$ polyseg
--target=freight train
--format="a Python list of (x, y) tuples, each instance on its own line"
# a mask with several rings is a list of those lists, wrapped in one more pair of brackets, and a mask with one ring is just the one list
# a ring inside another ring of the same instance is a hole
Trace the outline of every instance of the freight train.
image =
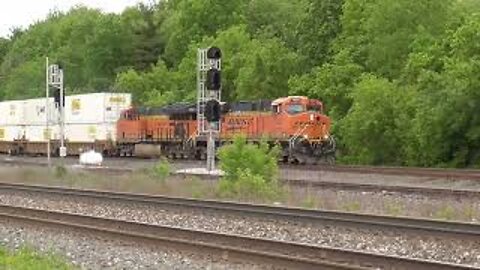
[[(160, 107), (141, 107), (131, 106), (131, 95), (124, 93), (96, 93), (81, 95), (67, 96), (65, 104), (65, 137), (68, 155), (76, 155), (91, 149), (101, 152), (106, 156), (127, 156), (148, 157), (167, 156), (174, 159), (206, 159), (207, 138), (197, 132), (197, 104), (181, 103)], [(325, 163), (333, 163), (335, 159), (335, 139), (330, 135), (331, 122), (329, 117), (325, 115), (323, 105), (320, 101), (301, 96), (294, 96), (270, 100), (235, 102), (222, 104), (222, 116), (219, 122), (220, 130), (215, 139), (217, 146), (231, 142), (236, 135), (243, 134), (249, 142), (256, 143), (264, 139), (271, 145), (278, 145), (281, 150), (280, 159), (286, 162), (306, 164)], [(20, 101), (5, 101), (0, 103), (0, 152), (15, 155), (42, 155), (47, 153), (47, 142), (50, 141), (52, 154), (59, 154), (60, 140), (59, 111), (53, 99), (40, 98)], [(47, 111), (49, 115), (49, 128), (46, 127)]]

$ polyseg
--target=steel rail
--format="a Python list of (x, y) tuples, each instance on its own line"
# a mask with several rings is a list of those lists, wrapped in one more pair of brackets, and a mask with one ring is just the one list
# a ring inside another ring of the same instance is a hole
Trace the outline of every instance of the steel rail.
[(159, 207), (179, 207), (197, 209), (203, 211), (225, 212), (231, 214), (247, 215), (290, 220), (298, 222), (317, 223), (349, 226), (386, 231), (397, 230), (402, 232), (443, 237), (462, 238), (469, 239), (480, 236), (480, 224), (474, 223), (444, 221), (418, 218), (386, 216), (333, 211), (263, 205), (209, 200), (201, 200), (175, 197), (141, 194), (79, 189), (73, 189), (61, 187), (26, 185), (20, 184), (0, 183), (0, 190), (7, 190), (51, 194), (62, 196), (75, 196), (96, 199), (152, 205)]
[(366, 183), (337, 182), (331, 181), (300, 180), (283, 180), (281, 181), (291, 186), (310, 187), (317, 187), (335, 189), (359, 191), (383, 192), (413, 194), (418, 194), (441, 197), (450, 196), (461, 198), (467, 198), (480, 197), (480, 190), (466, 189), (455, 189), (418, 186), (397, 185)]
[[(325, 171), (351, 173), (364, 174), (398, 175), (406, 176), (435, 177), (445, 179), (449, 179), (480, 180), (480, 169), (462, 169), (440, 168), (403, 167), (373, 166), (347, 165), (304, 165), (280, 164), (279, 166), (282, 171), (303, 171), (318, 172)], [(42, 162), (14, 159), (4, 159), (0, 161), (7, 164), (20, 164), (46, 166), (48, 164)], [(85, 169), (98, 170), (108, 170), (121, 172), (136, 171), (132, 168), (118, 168), (114, 167), (100, 168), (102, 167), (92, 168), (85, 167)], [(184, 160), (180, 161), (175, 161), (176, 163), (189, 165), (196, 164), (201, 164), (197, 161), (193, 161)]]
[(81, 215), (19, 207), (0, 205), (0, 215), (4, 221), (9, 219), (39, 225), (64, 228), (81, 231), (88, 234), (99, 234), (109, 238), (130, 240), (137, 243), (164, 247), (168, 246), (181, 250), (190, 250), (215, 256), (227, 261), (265, 263), (274, 265), (289, 269), (398, 269), (438, 270), (457, 269), (476, 269), (472, 266), (384, 255), (334, 248), (330, 248), (257, 238), (195, 230), (183, 229), (175, 227), (155, 225)]
[(339, 165), (300, 165), (282, 164), (280, 168), (294, 171), (297, 170), (317, 172), (324, 171), (338, 172), (362, 174), (400, 175), (405, 176), (430, 177), (449, 179), (480, 180), (480, 170), (474, 169), (454, 169), (432, 168), (406, 167), (395, 167), (373, 166), (361, 166)]

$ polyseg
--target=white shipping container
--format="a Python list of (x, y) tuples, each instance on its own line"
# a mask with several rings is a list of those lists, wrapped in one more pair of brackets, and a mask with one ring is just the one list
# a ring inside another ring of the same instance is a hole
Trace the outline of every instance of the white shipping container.
[[(45, 125), (46, 119), (46, 113), (47, 113), (45, 109), (46, 105), (45, 98), (41, 98), (37, 99), (33, 99), (27, 100), (23, 103), (25, 114), (24, 113), (25, 119), (25, 125)], [(58, 123), (58, 111), (55, 107), (53, 98), (49, 98), (49, 104), (48, 102), (49, 110), (49, 117), (51, 125)]]
[(59, 140), (60, 138), (59, 127), (57, 126), (49, 126), (48, 131), (45, 125), (41, 126), (42, 125), (33, 125), (29, 126), (25, 126), (25, 136), (28, 141), (33, 142), (47, 142), (49, 135), (51, 140)]
[(115, 136), (116, 124), (103, 123), (101, 124), (67, 124), (65, 127), (65, 133), (66, 137), (69, 142), (84, 142), (107, 141), (115, 141)]
[(94, 94), (89, 94), (70, 96), (66, 97), (65, 118), (66, 124), (89, 124), (110, 123), (115, 122), (119, 119), (121, 111), (129, 108), (131, 104), (131, 94), (111, 93), (96, 93)]
[(6, 102), (1, 102), (0, 109), (0, 113), (1, 117), (0, 122), (1, 125), (24, 125), (24, 111), (23, 102), (21, 101), (4, 101)]
[(0, 126), (3, 126), (7, 124), (9, 115), (8, 112), (8, 103), (6, 102), (0, 102)]
[(25, 128), (22, 126), (14, 126), (9, 125), (5, 126), (0, 126), (0, 141), (12, 141), (22, 139), (22, 138), (25, 134)]
[[(72, 142), (93, 142), (96, 140), (115, 140), (116, 134), (116, 123), (119, 118), (122, 111), (129, 108), (131, 104), (131, 94), (115, 93), (94, 93), (66, 97), (65, 118), (65, 138)], [(0, 102), (0, 140), (9, 141), (24, 138), (29, 141), (36, 142), (46, 142), (49, 133), (52, 140), (58, 140), (60, 137), (59, 112), (55, 106), (53, 98), (49, 98), (49, 111), (50, 119), (49, 123), (50, 133), (46, 128), (46, 121), (45, 98), (11, 101), (6, 101)]]

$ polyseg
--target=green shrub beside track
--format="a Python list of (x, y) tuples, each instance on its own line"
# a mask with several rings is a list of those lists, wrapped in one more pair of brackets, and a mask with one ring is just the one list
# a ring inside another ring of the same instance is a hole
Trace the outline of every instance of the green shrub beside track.
[(225, 175), (218, 185), (218, 192), (221, 197), (251, 200), (270, 201), (280, 198), (281, 190), (278, 184), (278, 166), (277, 162), (278, 148), (270, 148), (266, 141), (259, 144), (249, 144), (244, 137), (239, 136), (235, 138), (233, 144), (227, 145), (223, 147), (219, 150), (219, 157), (221, 161), (220, 167), (225, 173)]

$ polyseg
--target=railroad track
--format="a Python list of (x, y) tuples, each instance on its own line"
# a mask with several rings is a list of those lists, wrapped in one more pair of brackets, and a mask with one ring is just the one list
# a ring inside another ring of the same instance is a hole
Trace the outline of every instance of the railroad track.
[(454, 189), (430, 187), (410, 186), (394, 185), (354, 183), (326, 181), (292, 180), (285, 180), (287, 179), (281, 181), (291, 186), (308, 187), (312, 187), (330, 189), (334, 189), (356, 191), (381, 192), (411, 194), (420, 194), (432, 197), (439, 197), (443, 198), (448, 197), (462, 198), (463, 199), (480, 197), (480, 190), (466, 189)]
[[(458, 198), (475, 197), (480, 197), (480, 191), (471, 189), (458, 189), (440, 188), (420, 186), (392, 185), (365, 183), (353, 183), (315, 180), (295, 179), (290, 179), (283, 174), (284, 176), (280, 181), (292, 186), (309, 187), (325, 188), (346, 190), (359, 191), (382, 192), (400, 193), (411, 194), (413, 193), (439, 197), (454, 197)], [(83, 170), (113, 174), (134, 173), (136, 169), (124, 167), (105, 167), (79, 166), (76, 168)], [(18, 164), (36, 166), (47, 166), (46, 163), (28, 160), (3, 159), (2, 162), (8, 164)], [(321, 170), (341, 171), (343, 166), (335, 166), (333, 167), (322, 167)], [(212, 175), (196, 175), (207, 180), (216, 180), (220, 177)], [(380, 168), (380, 170), (389, 170), (387, 174), (394, 174), (396, 168)], [(478, 170), (467, 170), (466, 173), (472, 175), (479, 173)], [(370, 169), (368, 169), (362, 173), (370, 173), (373, 167), (365, 167)], [(190, 162), (182, 165), (198, 165), (198, 163)], [(190, 174), (184, 173), (176, 173), (181, 176), (190, 176)], [(438, 173), (442, 171), (438, 169), (424, 169), (434, 171)], [(299, 170), (299, 166), (295, 166), (293, 170)], [(307, 166), (301, 166), (301, 168), (307, 168)], [(319, 167), (314, 167), (316, 171)], [(361, 167), (355, 168), (359, 170)]]
[[(280, 169), (286, 171), (286, 170), (297, 171), (306, 171), (314, 173), (323, 171), (338, 172), (364, 174), (399, 175), (404, 176), (431, 177), (441, 179), (460, 180), (480, 180), (480, 169), (454, 169), (432, 168), (404, 167), (367, 166), (332, 165), (304, 165), (280, 164)], [(7, 158), (3, 158), (2, 163), (34, 165), (46, 166), (46, 163), (33, 160), (27, 160)], [(197, 166), (204, 166), (203, 162), (190, 160), (175, 160), (175, 164), (188, 167)], [(122, 172), (122, 171), (129, 172), (136, 170), (132, 168), (105, 167), (107, 168), (97, 167), (86, 167), (86, 169), (99, 170), (107, 170)], [(124, 160), (124, 158), (116, 158), (116, 160)], [(140, 159), (134, 159), (137, 161)]]
[(359, 166), (337, 165), (297, 165), (283, 164), (280, 168), (292, 170), (305, 170), (315, 172), (321, 171), (342, 172), (346, 173), (369, 174), (395, 175), (425, 177), (431, 177), (445, 179), (457, 179), (476, 180), (480, 180), (480, 169), (453, 169), (431, 168), (405, 167), (394, 167), (372, 166)]
[(425, 235), (430, 235), (434, 237), (445, 237), (470, 239), (480, 236), (480, 224), (475, 223), (455, 222), (414, 218), (361, 214), (344, 212), (306, 209), (252, 204), (182, 198), (141, 194), (124, 193), (93, 190), (84, 190), (56, 187), (37, 186), (17, 184), (0, 183), (0, 190), (20, 191), (41, 194), (75, 197), (134, 203), (158, 207), (178, 207), (189, 208), (200, 212), (211, 211), (233, 214), (267, 217), (274, 219), (284, 219), (296, 222), (319, 223), (354, 227), (387, 231), (395, 230), (401, 232)]
[(99, 235), (104, 237), (130, 241), (140, 244), (152, 245), (172, 248), (206, 254), (229, 261), (256, 263), (272, 265), (284, 269), (415, 269), (421, 270), (466, 269), (476, 269), (472, 267), (454, 264), (381, 255), (334, 248), (330, 248), (287, 242), (268, 240), (257, 238), (195, 230), (182, 229), (174, 227), (154, 225), (66, 213), (0, 205), (0, 215), (3, 220), (12, 220), (37, 225), (79, 231), (83, 233)]

